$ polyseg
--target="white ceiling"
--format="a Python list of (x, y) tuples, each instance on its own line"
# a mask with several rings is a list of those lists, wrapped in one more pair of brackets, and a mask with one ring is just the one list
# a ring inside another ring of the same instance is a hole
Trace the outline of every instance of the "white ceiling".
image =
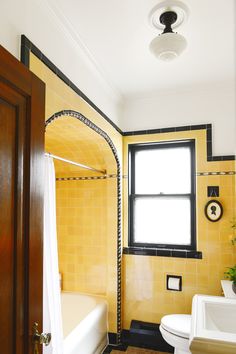
[(132, 98), (153, 93), (162, 90), (172, 90), (178, 88), (190, 88), (197, 86), (225, 83), (234, 79), (235, 61), (235, 0), (182, 0), (189, 8), (190, 14), (187, 23), (178, 29), (179, 33), (184, 35), (188, 42), (188, 48), (179, 58), (172, 62), (167, 63), (159, 61), (153, 57), (149, 50), (149, 44), (158, 32), (151, 28), (148, 22), (148, 13), (160, 0), (47, 0), (51, 7), (85, 52), (96, 67), (112, 87), (118, 91), (125, 99)]

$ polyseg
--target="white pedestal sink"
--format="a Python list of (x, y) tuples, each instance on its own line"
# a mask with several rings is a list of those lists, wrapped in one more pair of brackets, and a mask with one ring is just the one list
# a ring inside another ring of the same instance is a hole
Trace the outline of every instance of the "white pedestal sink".
[(193, 354), (206, 354), (210, 353), (219, 354), (236, 354), (236, 299), (229, 299), (219, 296), (195, 295), (193, 299), (192, 308), (192, 318), (190, 338), (190, 349)]
[(190, 338), (190, 349), (193, 354), (206, 354), (210, 353), (219, 354), (236, 354), (236, 299), (231, 299), (223, 297), (199, 295), (195, 295), (193, 299), (192, 308), (192, 318)]

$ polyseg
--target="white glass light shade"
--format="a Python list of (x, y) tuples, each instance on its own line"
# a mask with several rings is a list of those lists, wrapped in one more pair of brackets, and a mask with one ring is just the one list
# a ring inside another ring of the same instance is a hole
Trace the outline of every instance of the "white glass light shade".
[(164, 61), (168, 61), (172, 60), (177, 57), (184, 51), (187, 46), (187, 42), (185, 38), (181, 35), (177, 33), (163, 33), (158, 36), (151, 41), (150, 46), (150, 51), (158, 58)]

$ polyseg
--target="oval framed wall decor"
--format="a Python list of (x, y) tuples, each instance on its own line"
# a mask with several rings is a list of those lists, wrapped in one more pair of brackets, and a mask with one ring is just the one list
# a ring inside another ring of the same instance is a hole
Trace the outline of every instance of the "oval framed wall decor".
[(223, 208), (220, 202), (216, 200), (211, 200), (206, 204), (205, 209), (205, 214), (208, 219), (209, 220), (213, 222), (220, 220), (223, 214)]

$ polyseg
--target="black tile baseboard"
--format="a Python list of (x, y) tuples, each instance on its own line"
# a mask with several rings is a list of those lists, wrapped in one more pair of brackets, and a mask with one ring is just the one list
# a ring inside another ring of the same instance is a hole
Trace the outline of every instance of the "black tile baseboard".
[(110, 345), (116, 345), (117, 343), (117, 333), (109, 332), (108, 335), (108, 340)]
[(183, 250), (175, 249), (161, 249), (155, 248), (129, 247), (123, 247), (123, 254), (130, 255), (154, 256), (172, 257), (183, 258), (187, 258), (202, 259), (202, 252), (198, 251)]
[(113, 344), (117, 335), (116, 333), (108, 333), (109, 340), (109, 344), (104, 350), (103, 354), (107, 354), (112, 352), (112, 350), (117, 350), (121, 351), (126, 352), (127, 348), (133, 346), (138, 348), (142, 348), (169, 353), (173, 353), (174, 349), (173, 347), (166, 343), (161, 334), (159, 328), (160, 325), (156, 323), (152, 323), (134, 320), (132, 320), (131, 325), (129, 330), (122, 330), (121, 337), (121, 344), (117, 346), (117, 345)]
[(128, 344), (122, 343), (122, 342), (118, 345), (117, 346), (118, 340), (118, 334), (116, 333), (109, 332), (108, 335), (108, 340), (109, 344), (105, 349), (102, 354), (107, 354), (112, 352), (112, 350), (117, 350), (125, 352), (127, 350)]
[(131, 323), (130, 330), (122, 330), (122, 343), (131, 346), (153, 350), (158, 351), (170, 353), (174, 353), (174, 348), (167, 344), (160, 333), (159, 324), (140, 321), (136, 320), (132, 320)]

